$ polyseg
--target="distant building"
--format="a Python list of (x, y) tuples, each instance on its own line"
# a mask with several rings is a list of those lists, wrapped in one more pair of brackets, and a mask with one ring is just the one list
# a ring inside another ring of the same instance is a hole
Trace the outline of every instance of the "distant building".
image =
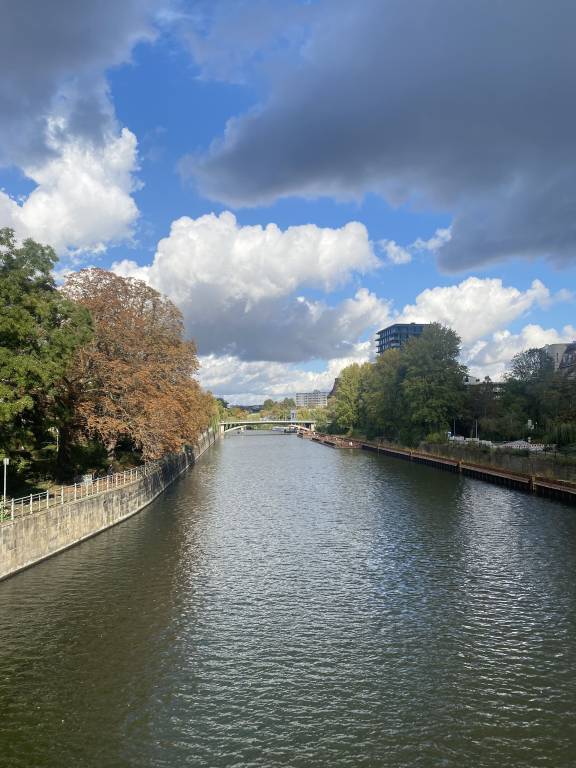
[(561, 344), (550, 344), (543, 347), (543, 350), (548, 356), (552, 361), (554, 365), (554, 370), (558, 370), (560, 367), (564, 353), (569, 345), (565, 343)]
[(420, 336), (424, 329), (430, 324), (406, 323), (397, 323), (377, 332), (377, 354), (381, 354), (387, 350), (401, 347), (411, 338)]
[(318, 407), (326, 407), (328, 395), (329, 393), (317, 390), (312, 391), (314, 392), (300, 393), (296, 393), (295, 398), (296, 407), (307, 407), (311, 408)]
[(559, 365), (559, 371), (571, 379), (576, 377), (576, 342), (573, 342), (567, 345)]
[(482, 383), (482, 379), (466, 374), (463, 379), (463, 383), (468, 386), (473, 386), (478, 385)]

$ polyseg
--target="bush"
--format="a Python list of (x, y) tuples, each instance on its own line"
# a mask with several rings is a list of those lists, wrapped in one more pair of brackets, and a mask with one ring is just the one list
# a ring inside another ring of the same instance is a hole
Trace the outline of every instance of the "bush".
[(433, 432), (428, 434), (425, 438), (425, 442), (432, 444), (444, 444), (448, 442), (448, 437), (447, 432), (443, 431), (439, 431), (437, 432)]

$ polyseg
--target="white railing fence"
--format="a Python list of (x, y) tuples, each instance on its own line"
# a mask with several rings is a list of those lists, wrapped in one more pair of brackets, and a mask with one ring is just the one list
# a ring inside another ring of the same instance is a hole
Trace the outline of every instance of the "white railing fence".
[[(27, 495), (19, 498), (7, 499), (5, 504), (0, 496), (0, 523), (47, 509), (56, 505), (62, 505), (102, 493), (136, 481), (157, 471), (162, 465), (162, 460), (147, 462), (140, 466), (120, 472), (99, 477), (86, 476), (83, 482), (65, 486), (55, 487), (40, 493)], [(216, 440), (217, 434), (213, 428), (209, 428), (201, 437), (198, 447), (203, 451)], [(179, 459), (183, 464), (189, 460), (186, 452), (182, 452)]]
[(87, 476), (83, 482), (65, 486), (55, 487), (43, 492), (12, 499), (7, 499), (4, 505), (0, 498), (0, 521), (12, 519), (37, 512), (55, 505), (62, 505), (102, 493), (136, 481), (157, 471), (162, 462), (152, 461), (143, 465), (116, 473), (94, 478)]

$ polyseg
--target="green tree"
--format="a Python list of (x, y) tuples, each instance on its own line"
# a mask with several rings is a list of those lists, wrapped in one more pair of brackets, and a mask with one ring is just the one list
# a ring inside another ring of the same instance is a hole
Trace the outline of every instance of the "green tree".
[[(531, 348), (515, 355), (511, 362), (510, 370), (506, 377), (502, 399), (503, 410), (507, 414), (514, 413), (517, 424), (517, 437), (524, 437), (528, 434), (536, 435), (544, 433), (546, 422), (550, 420), (553, 407), (559, 404), (551, 398), (555, 378), (553, 362), (543, 349)], [(527, 428), (530, 421), (532, 425), (532, 429)]]
[(50, 427), (58, 426), (59, 413), (55, 404), (58, 385), (78, 348), (89, 340), (92, 332), (89, 313), (66, 298), (56, 288), (52, 271), (57, 258), (52, 248), (41, 245), (29, 239), (18, 245), (12, 229), (0, 229), (0, 445), (5, 452), (20, 444), (35, 445)]
[(463, 408), (464, 396), (464, 388), (463, 379), (467, 369), (459, 363), (460, 345), (460, 338), (453, 330), (434, 322), (425, 329), (421, 336), (410, 340), (402, 350), (402, 362), (405, 368), (402, 386), (403, 398), (410, 422), (409, 428), (405, 430), (404, 441), (412, 443), (417, 442), (428, 434), (446, 431), (450, 428), (453, 418), (459, 415)]
[(330, 404), (330, 410), (337, 428), (350, 434), (354, 428), (365, 422), (364, 411), (364, 394), (366, 390), (366, 382), (370, 367), (369, 363), (363, 364), (353, 363), (341, 371), (337, 391)]
[(397, 440), (407, 416), (403, 398), (402, 382), (404, 369), (402, 363), (402, 357), (400, 349), (391, 349), (378, 356), (377, 360), (370, 368), (367, 375), (366, 390), (364, 397), (367, 433), (372, 436), (377, 435), (382, 436), (390, 440)]
[(554, 367), (553, 362), (544, 349), (536, 348), (530, 348), (515, 355), (512, 359), (509, 377), (522, 382), (541, 381), (552, 378)]

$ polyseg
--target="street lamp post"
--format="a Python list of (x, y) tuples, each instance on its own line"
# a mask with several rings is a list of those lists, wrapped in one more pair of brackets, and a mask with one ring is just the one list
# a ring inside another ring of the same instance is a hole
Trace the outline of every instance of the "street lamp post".
[(6, 502), (6, 483), (7, 471), (7, 467), (9, 463), (9, 459), (7, 458), (3, 458), (3, 505), (5, 508)]

